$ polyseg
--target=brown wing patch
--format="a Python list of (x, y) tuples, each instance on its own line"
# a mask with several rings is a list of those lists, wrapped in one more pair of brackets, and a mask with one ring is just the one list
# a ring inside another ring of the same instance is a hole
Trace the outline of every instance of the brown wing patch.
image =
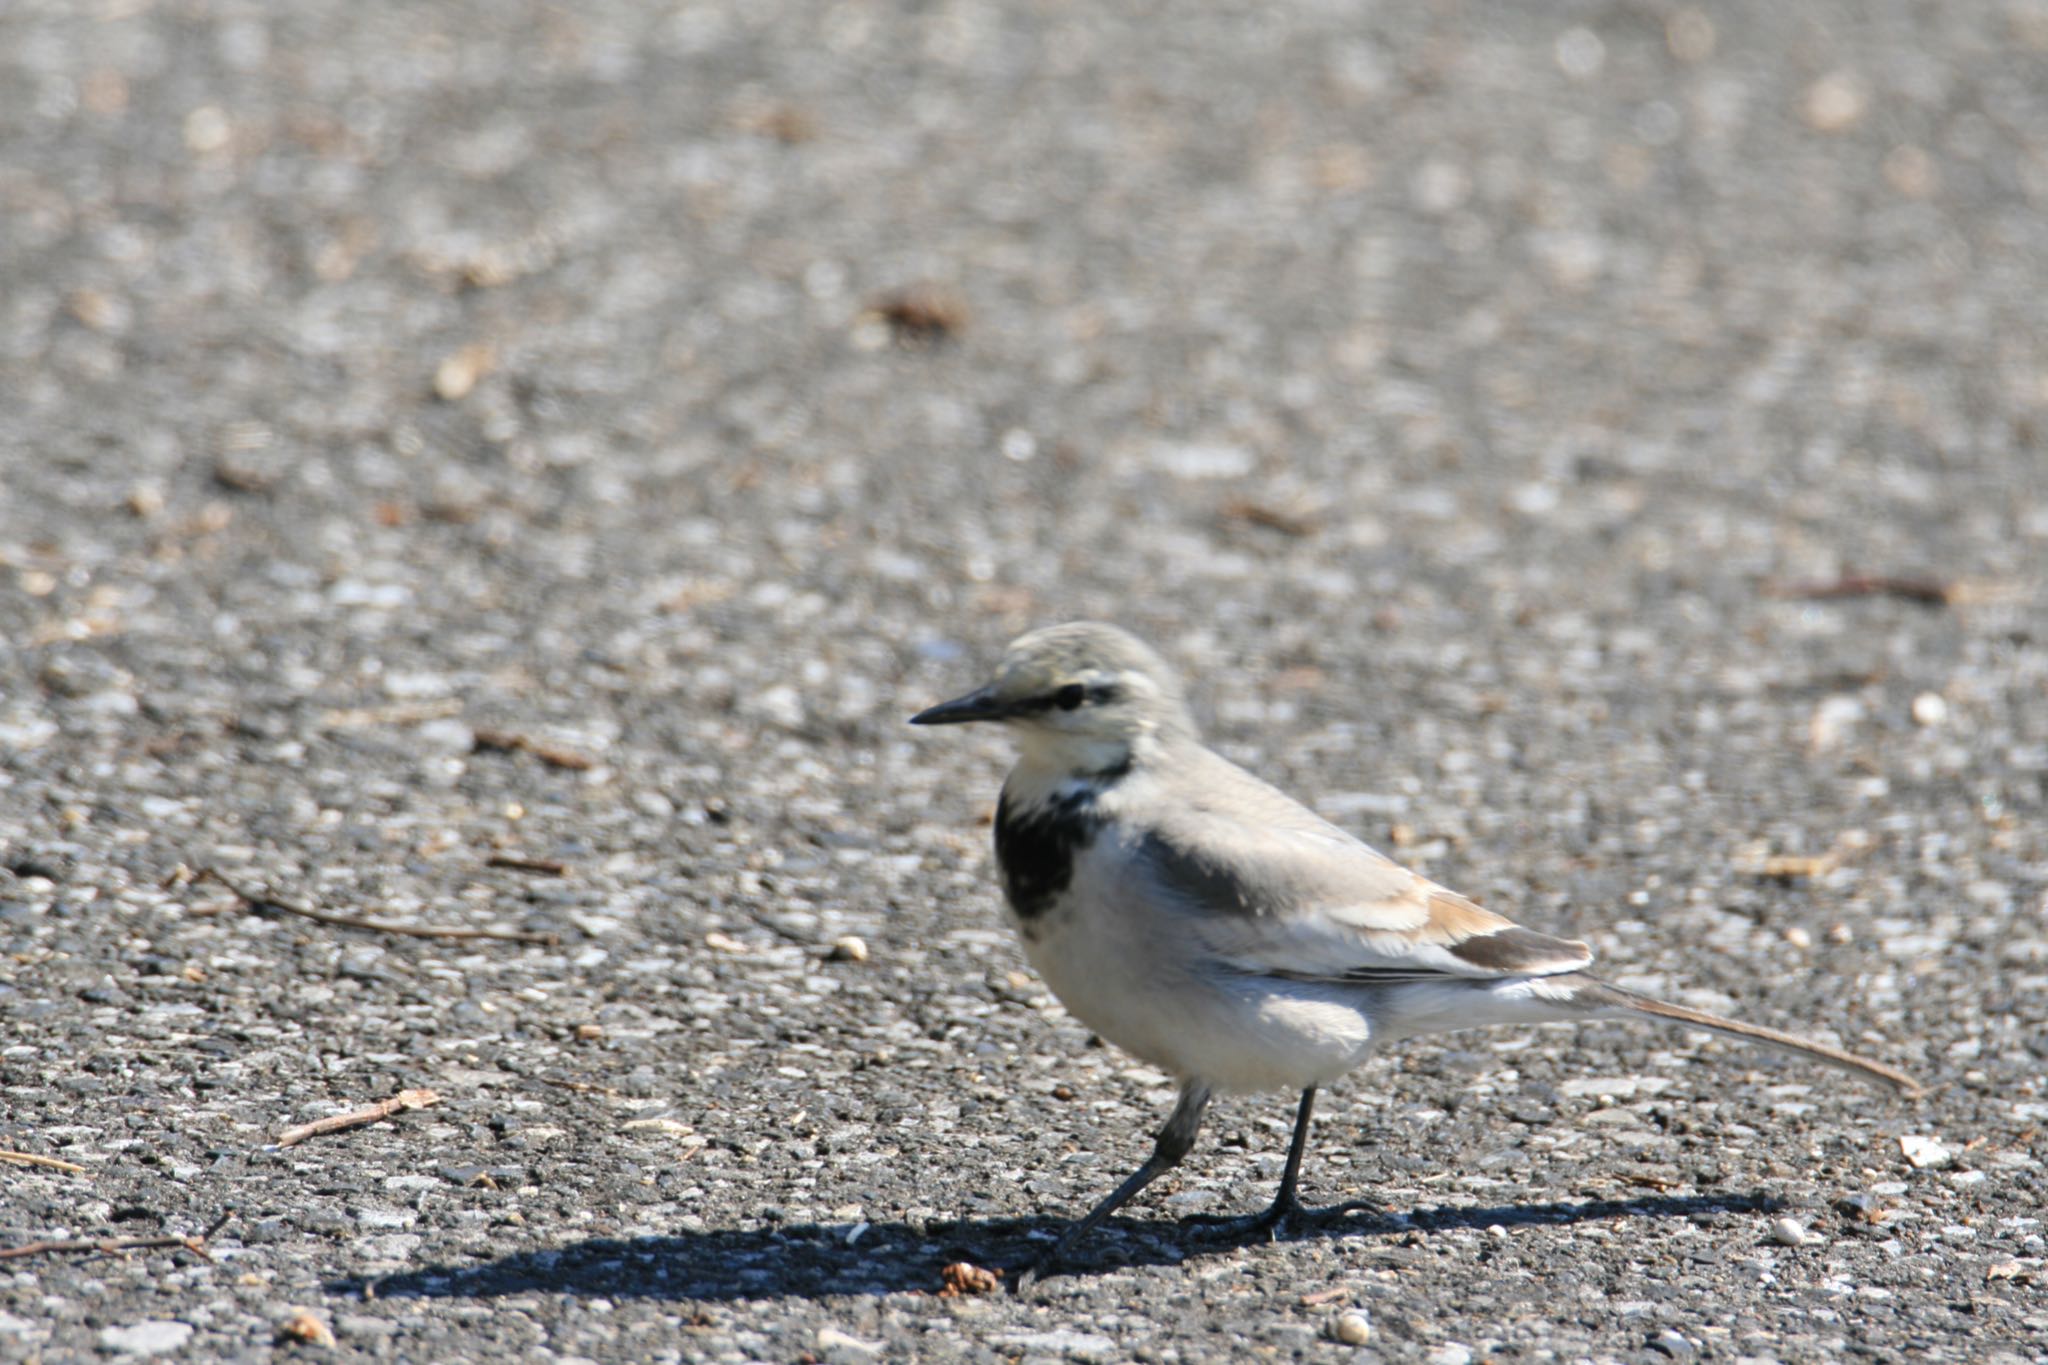
[(1417, 891), (1428, 888), (1425, 903), (1429, 912), (1428, 937), (1448, 948), (1451, 955), (1475, 968), (1504, 975), (1545, 974), (1575, 970), (1591, 963), (1593, 954), (1587, 944), (1528, 930), (1456, 893), (1422, 882)]
[(1420, 884), (1414, 889), (1420, 894), (1429, 916), (1425, 933), (1430, 940), (1446, 944), (1455, 944), (1476, 936), (1489, 935), (1514, 927), (1510, 920), (1487, 910), (1459, 894), (1417, 879)]
[(1475, 935), (1449, 947), (1453, 956), (1483, 970), (1509, 975), (1542, 974), (1575, 970), (1589, 964), (1593, 958), (1589, 946), (1583, 942), (1560, 939), (1510, 924), (1494, 932)]

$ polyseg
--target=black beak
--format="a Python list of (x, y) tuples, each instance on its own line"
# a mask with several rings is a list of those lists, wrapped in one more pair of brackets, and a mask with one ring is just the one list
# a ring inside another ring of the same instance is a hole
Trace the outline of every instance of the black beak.
[(994, 686), (987, 686), (960, 697), (931, 707), (910, 718), (909, 724), (918, 725), (939, 725), (1002, 720), (1010, 714), (1009, 709), (995, 697)]

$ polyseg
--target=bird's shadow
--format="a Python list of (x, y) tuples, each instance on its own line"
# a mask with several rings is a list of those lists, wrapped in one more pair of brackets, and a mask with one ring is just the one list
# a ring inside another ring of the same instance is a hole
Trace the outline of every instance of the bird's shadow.
[[(946, 1287), (945, 1267), (959, 1261), (994, 1270), (1030, 1265), (1069, 1225), (1059, 1218), (1032, 1218), (974, 1219), (916, 1227), (902, 1222), (828, 1225), (805, 1224), (634, 1238), (593, 1238), (550, 1249), (518, 1252), (470, 1264), (439, 1264), (391, 1276), (351, 1278), (328, 1285), (335, 1292), (384, 1298), (490, 1298), (530, 1292), (711, 1301), (938, 1292)], [(1448, 1231), (1645, 1218), (1655, 1219), (1772, 1212), (1782, 1206), (1765, 1196), (1730, 1195), (1418, 1209), (1406, 1215), (1356, 1214), (1309, 1232), (1308, 1236), (1376, 1237), (1392, 1246)], [(1184, 1224), (1164, 1220), (1120, 1219), (1103, 1226), (1060, 1275), (1090, 1276), (1131, 1266), (1172, 1265), (1254, 1240), (1208, 1241)]]

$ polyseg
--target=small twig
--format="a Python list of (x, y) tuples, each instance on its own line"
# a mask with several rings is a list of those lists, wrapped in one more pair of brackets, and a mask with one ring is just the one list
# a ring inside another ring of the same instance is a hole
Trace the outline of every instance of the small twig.
[(541, 1076), (531, 1077), (545, 1084), (580, 1093), (596, 1093), (616, 1098), (622, 1093), (618, 1088), (595, 1083)]
[(970, 320), (966, 301), (955, 291), (936, 284), (916, 284), (884, 295), (874, 300), (863, 313), (863, 318), (875, 318), (885, 323), (899, 344), (936, 343), (958, 334)]
[(478, 727), (473, 731), (472, 748), (478, 752), (528, 752), (550, 766), (577, 771), (589, 770), (597, 766), (597, 760), (574, 750), (541, 742), (522, 734)]
[(88, 1168), (73, 1163), (42, 1155), (5, 1150), (0, 1150), (0, 1160), (19, 1164), (51, 1168), (75, 1174), (88, 1174)]
[(490, 855), (486, 860), (487, 867), (525, 871), (552, 876), (562, 876), (567, 874), (567, 863), (558, 859), (504, 853)]
[(544, 932), (461, 927), (404, 925), (320, 910), (286, 901), (268, 892), (245, 889), (214, 867), (199, 869), (192, 881), (212, 880), (219, 883), (251, 908), (270, 908), (324, 924), (418, 938), (449, 939), (483, 939), (555, 946), (560, 942), (558, 935)]
[(464, 708), (464, 702), (457, 697), (433, 700), (395, 703), (382, 706), (336, 709), (324, 712), (320, 718), (321, 727), (329, 729), (366, 727), (384, 725), (410, 725), (461, 714)]
[(1932, 580), (1879, 575), (1849, 574), (1830, 582), (1806, 582), (1766, 585), (1765, 593), (1772, 597), (1818, 600), (1871, 596), (1890, 596), (1930, 606), (1948, 606), (1956, 600), (1956, 585)]
[(1220, 513), (1223, 518), (1269, 529), (1290, 537), (1301, 538), (1313, 535), (1320, 528), (1319, 518), (1312, 512), (1291, 510), (1241, 497), (1232, 497), (1221, 504)]
[(1775, 854), (1765, 859), (1760, 872), (1763, 878), (1787, 883), (1802, 878), (1820, 879), (1832, 872), (1842, 861), (1839, 852), (1832, 850), (1817, 856)]
[(348, 1130), (378, 1122), (404, 1111), (428, 1107), (438, 1103), (440, 1098), (436, 1092), (426, 1089), (407, 1089), (386, 1100), (341, 1114), (313, 1121), (287, 1130), (278, 1137), (275, 1145), (280, 1149), (290, 1147), (312, 1137)]
[(554, 767), (575, 771), (586, 771), (597, 767), (597, 759), (568, 748), (536, 742), (528, 742), (527, 749), (543, 762)]
[(213, 1259), (204, 1244), (234, 1217), (234, 1210), (228, 1209), (203, 1233), (195, 1235), (163, 1235), (93, 1239), (49, 1239), (0, 1250), (0, 1260), (16, 1259), (41, 1254), (77, 1252), (110, 1255), (136, 1250), (179, 1248), (187, 1250), (209, 1261)]

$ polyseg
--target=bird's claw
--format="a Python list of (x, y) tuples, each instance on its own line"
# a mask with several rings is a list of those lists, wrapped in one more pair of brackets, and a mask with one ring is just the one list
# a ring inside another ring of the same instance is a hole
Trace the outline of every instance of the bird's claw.
[(1207, 1225), (1196, 1230), (1195, 1236), (1204, 1241), (1240, 1241), (1263, 1235), (1265, 1239), (1274, 1242), (1294, 1239), (1344, 1220), (1354, 1213), (1365, 1212), (1378, 1213), (1377, 1207), (1368, 1201), (1355, 1201), (1323, 1208), (1310, 1208), (1292, 1199), (1277, 1202), (1260, 1214), (1235, 1217), (1195, 1214), (1188, 1221)]

